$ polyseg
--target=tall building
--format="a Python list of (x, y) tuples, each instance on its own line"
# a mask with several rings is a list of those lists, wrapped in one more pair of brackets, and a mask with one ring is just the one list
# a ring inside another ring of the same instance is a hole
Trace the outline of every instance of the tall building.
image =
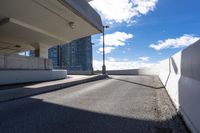
[(92, 49), (91, 36), (89, 36), (71, 42), (66, 44), (53, 47), (49, 49), (49, 59), (53, 59), (52, 60), (54, 68), (58, 69), (58, 68), (71, 70), (76, 71), (91, 71), (92, 69)]

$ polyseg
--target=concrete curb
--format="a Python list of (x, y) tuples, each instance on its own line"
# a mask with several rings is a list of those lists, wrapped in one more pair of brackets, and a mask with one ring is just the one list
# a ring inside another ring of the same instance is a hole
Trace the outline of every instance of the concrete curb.
[(15, 100), (32, 96), (37, 95), (54, 91), (58, 90), (77, 85), (94, 81), (100, 80), (108, 78), (108, 75), (98, 75), (90, 78), (82, 79), (81, 79), (65, 83), (56, 84), (48, 86), (37, 88), (17, 88), (6, 90), (4, 90), (0, 91), (0, 103), (8, 102), (11, 101)]

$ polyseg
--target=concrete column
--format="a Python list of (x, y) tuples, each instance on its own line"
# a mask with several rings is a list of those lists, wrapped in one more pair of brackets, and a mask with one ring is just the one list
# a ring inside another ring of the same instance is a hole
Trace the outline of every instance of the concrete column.
[(35, 49), (35, 57), (46, 58), (47, 60), (48, 56), (48, 52), (49, 46), (48, 46), (44, 44), (38, 43), (34, 43), (36, 44), (31, 44)]

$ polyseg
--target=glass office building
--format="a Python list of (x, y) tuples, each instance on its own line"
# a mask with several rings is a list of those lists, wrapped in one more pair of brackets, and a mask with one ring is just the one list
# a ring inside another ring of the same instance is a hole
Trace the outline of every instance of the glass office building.
[(52, 59), (53, 65), (55, 69), (65, 69), (75, 71), (91, 71), (92, 69), (92, 49), (91, 36), (87, 37), (85, 37), (71, 42), (63, 45), (59, 45), (51, 48), (49, 50), (49, 59)]

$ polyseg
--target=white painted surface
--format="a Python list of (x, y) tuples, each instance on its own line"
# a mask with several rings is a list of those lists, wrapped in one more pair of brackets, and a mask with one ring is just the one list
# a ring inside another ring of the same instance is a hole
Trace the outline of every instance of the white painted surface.
[(3, 71), (4, 70), (0, 71), (0, 85), (13, 84), (19, 83), (36, 82), (46, 81), (62, 79), (66, 78), (67, 72), (66, 70), (7, 70)]
[(165, 86), (171, 98), (175, 105), (182, 115), (185, 121), (191, 130), (195, 133), (200, 133), (200, 119), (199, 115), (200, 109), (199, 103), (200, 99), (200, 50), (200, 41), (198, 41), (184, 50), (180, 52), (173, 56), (169, 59), (162, 61), (160, 65), (160, 72), (159, 76), (162, 82)]

